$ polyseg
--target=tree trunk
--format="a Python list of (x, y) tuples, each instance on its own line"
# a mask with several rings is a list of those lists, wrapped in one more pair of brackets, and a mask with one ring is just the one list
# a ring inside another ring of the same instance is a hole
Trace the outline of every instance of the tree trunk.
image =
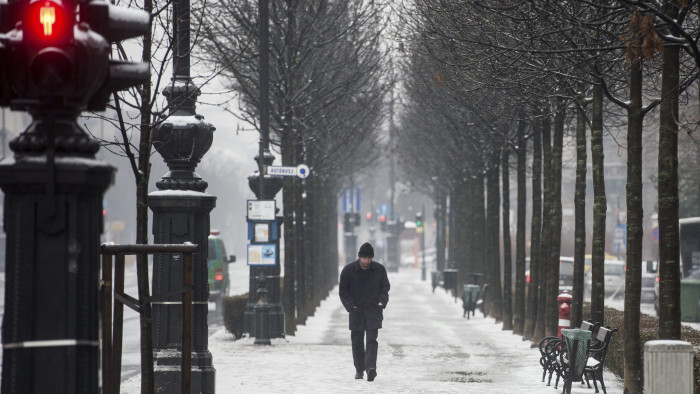
[(329, 206), (327, 212), (328, 219), (326, 222), (331, 243), (328, 249), (328, 258), (327, 263), (329, 267), (328, 278), (326, 290), (324, 297), (328, 295), (334, 286), (338, 284), (339, 276), (339, 266), (337, 259), (339, 255), (338, 244), (338, 226), (335, 220), (337, 214), (338, 204), (337, 194), (334, 186), (334, 191), (328, 194)]
[(520, 121), (518, 126), (517, 165), (517, 188), (518, 192), (517, 197), (516, 240), (515, 290), (514, 303), (513, 328), (513, 334), (524, 335), (525, 315), (525, 274), (526, 208), (526, 165), (527, 147), (525, 136), (526, 122)]
[(586, 117), (583, 99), (585, 92), (585, 87), (582, 86), (581, 93), (578, 104), (576, 130), (576, 153), (577, 157), (576, 168), (575, 193), (574, 201), (575, 211), (575, 237), (574, 268), (573, 289), (571, 313), (571, 327), (579, 327), (582, 321), (582, 312), (584, 296), (585, 257), (586, 241), (586, 209), (585, 205), (586, 195), (586, 174), (587, 170), (586, 131)]
[(500, 251), (499, 232), (500, 222), (499, 209), (500, 203), (499, 166), (500, 152), (496, 152), (492, 154), (491, 165), (487, 173), (487, 191), (488, 195), (487, 204), (487, 233), (488, 257), (487, 266), (489, 289), (487, 300), (489, 304), (489, 314), (495, 318), (496, 322), (500, 322), (502, 318), (501, 291)]
[(501, 173), (502, 189), (502, 208), (503, 216), (502, 220), (503, 226), (503, 238), (504, 252), (503, 259), (504, 263), (503, 280), (503, 330), (513, 330), (512, 292), (513, 280), (512, 272), (510, 222), (509, 166), (509, 150), (506, 142), (504, 145), (502, 151)]
[(541, 174), (542, 160), (541, 131), (539, 127), (536, 127), (533, 134), (533, 152), (532, 175), (532, 205), (530, 263), (530, 280), (527, 287), (527, 298), (523, 339), (533, 339), (538, 315), (539, 297), (540, 255), (540, 247), (542, 216), (542, 189)]
[(627, 160), (627, 183), (626, 187), (627, 221), (627, 247), (625, 285), (624, 318), (624, 380), (625, 392), (636, 393), (643, 391), (641, 341), (639, 332), (642, 271), (643, 215), (642, 194), (642, 137), (643, 125), (642, 102), (642, 61), (638, 55), (631, 63), (630, 74), (630, 105), (628, 109)]
[(448, 269), (452, 267), (452, 263), (454, 262), (457, 248), (456, 243), (458, 242), (455, 236), (456, 231), (456, 226), (455, 215), (457, 215), (455, 207), (455, 202), (459, 197), (460, 190), (456, 180), (451, 183), (450, 194), (450, 203), (451, 207), (448, 218), (448, 228), (451, 229), (448, 234), (448, 239), (447, 243), (449, 247), (448, 254), (448, 259), (446, 262), (444, 269)]
[[(297, 316), (297, 324), (304, 324), (308, 315), (306, 313), (304, 300), (306, 299), (306, 266), (307, 268), (305, 237), (305, 228), (308, 192), (305, 197), (304, 194), (307, 189), (308, 181), (305, 179), (301, 181), (301, 187), (297, 187), (295, 199), (295, 226), (294, 235), (296, 258), (295, 278), (296, 284), (296, 293), (295, 304)], [(300, 136), (296, 135), (295, 139), (296, 147), (295, 151), (298, 162), (303, 162), (303, 158), (301, 146)]]
[[(150, 176), (150, 162), (152, 142), (151, 137), (152, 126), (151, 121), (151, 86), (148, 82), (139, 88), (141, 102), (140, 113), (140, 135), (138, 165), (139, 173), (136, 178), (136, 244), (148, 244), (148, 226), (149, 222), (148, 207), (148, 184)], [(151, 325), (152, 321), (152, 310), (150, 302), (143, 302), (140, 317), (140, 326), (141, 330), (140, 343), (141, 348), (142, 392), (151, 392), (154, 383), (153, 368), (153, 351), (142, 351), (151, 347), (153, 342)], [(150, 287), (148, 269), (148, 257), (144, 254), (136, 255), (138, 290), (139, 300), (148, 300), (150, 296)], [(152, 29), (143, 38), (142, 58), (143, 62), (150, 62), (152, 57), (151, 49), (152, 45)], [(153, 8), (152, 0), (145, 0), (143, 9), (150, 14)]]
[[(486, 229), (485, 193), (484, 186), (484, 174), (478, 171), (473, 177), (472, 208), (471, 216), (473, 219), (474, 239), (473, 246), (474, 266), (477, 273), (483, 274), (483, 280), (485, 283), (487, 276), (487, 260), (486, 248), (476, 246), (479, 245), (486, 245), (488, 239), (485, 232), (478, 229)], [(489, 292), (494, 291), (491, 288)]]
[(436, 210), (437, 230), (436, 229), (437, 236), (436, 241), (437, 265), (436, 269), (440, 272), (444, 270), (445, 266), (445, 250), (447, 245), (446, 240), (446, 197), (444, 181), (443, 179), (442, 182), (437, 188), (437, 197), (438, 205)]
[[(678, 151), (678, 103), (679, 89), (678, 85), (679, 77), (679, 47), (664, 46), (663, 51), (662, 82), (661, 95), (662, 99), (659, 117), (658, 191), (659, 251), (659, 275), (660, 279), (659, 294), (659, 304), (663, 306), (659, 313), (659, 339), (681, 339), (680, 320), (680, 273), (679, 250)], [(682, 267), (686, 273), (690, 267)]]
[(468, 238), (470, 229), (468, 215), (470, 200), (468, 199), (469, 187), (468, 182), (460, 180), (455, 184), (455, 192), (451, 199), (451, 210), (452, 220), (455, 225), (450, 228), (453, 237), (450, 250), (450, 264), (446, 268), (458, 269), (458, 280), (461, 281), (466, 277), (469, 269), (469, 258), (467, 254), (469, 251), (469, 244), (465, 242)]
[(557, 336), (559, 317), (559, 306), (557, 300), (559, 292), (559, 282), (560, 260), (562, 215), (561, 194), (562, 151), (563, 147), (563, 139), (565, 116), (565, 112), (562, 108), (554, 117), (554, 125), (553, 142), (551, 152), (550, 191), (551, 195), (550, 200), (550, 258), (548, 274), (546, 308), (545, 324), (546, 326), (545, 335), (550, 336)]
[(591, 293), (591, 320), (604, 325), (604, 262), (606, 227), (606, 218), (607, 204), (605, 192), (604, 173), (603, 128), (603, 94), (602, 87), (596, 85), (593, 89), (593, 113), (591, 125), (592, 180), (594, 193), (593, 206), (592, 260), (591, 267), (592, 280)]
[(552, 268), (550, 254), (552, 217), (551, 219), (551, 186), (551, 166), (552, 162), (551, 157), (551, 123), (548, 117), (542, 120), (543, 182), (544, 189), (543, 194), (543, 202), (542, 231), (540, 239), (540, 248), (539, 252), (540, 262), (540, 276), (538, 302), (538, 311), (534, 336), (532, 341), (538, 343), (546, 334), (546, 315), (547, 311), (546, 307), (547, 303), (548, 273)]
[[(285, 250), (284, 251), (284, 267), (283, 290), (281, 300), (285, 316), (285, 331), (287, 335), (294, 335), (296, 325), (295, 284), (295, 237), (294, 214), (297, 181), (291, 177), (285, 177), (283, 191), (283, 208), (284, 222), (283, 229)], [(294, 138), (290, 125), (288, 125), (287, 130), (282, 131), (282, 160), (283, 166), (294, 166), (296, 161)]]
[[(281, 299), (285, 316), (285, 331), (287, 335), (294, 335), (296, 327), (296, 304), (295, 299), (296, 255), (295, 228), (294, 221), (298, 181), (292, 177), (285, 177), (283, 192), (283, 206), (284, 224), (283, 228), (285, 249), (284, 254), (284, 268), (283, 291)], [(284, 37), (285, 44), (284, 67), (287, 73), (281, 82), (286, 93), (283, 103), (284, 119), (282, 123), (281, 146), (282, 161), (284, 166), (294, 166), (298, 164), (295, 150), (296, 144), (294, 132), (294, 112), (291, 101), (294, 92), (290, 91), (294, 85), (290, 71), (294, 68), (295, 50), (293, 37), (295, 36), (296, 22), (293, 1), (286, 1), (286, 33)]]

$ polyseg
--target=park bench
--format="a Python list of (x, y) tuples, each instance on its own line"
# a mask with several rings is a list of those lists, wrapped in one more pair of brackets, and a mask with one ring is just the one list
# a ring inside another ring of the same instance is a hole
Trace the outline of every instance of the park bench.
[[(591, 326), (589, 322), (582, 324), (581, 330), (585, 327), (589, 327), (592, 334), (592, 338), (588, 346), (586, 354), (579, 359), (579, 362), (585, 362), (583, 369), (583, 377), (589, 389), (591, 388), (590, 381), (592, 378), (595, 388), (595, 393), (599, 393), (597, 382), (600, 382), (604, 394), (607, 394), (603, 378), (604, 362), (613, 334), (618, 330), (607, 327), (598, 327), (597, 324)], [(556, 389), (560, 378), (564, 379), (564, 392), (572, 386), (569, 380), (569, 363), (565, 340), (550, 340), (552, 348), (557, 349), (552, 352), (552, 356), (556, 355), (557, 359), (548, 361), (552, 364), (549, 366), (550, 376), (550, 382), (552, 373), (558, 374), (554, 386)]]
[[(544, 382), (548, 372), (549, 373), (549, 377), (547, 381), (547, 386), (551, 385), (552, 376), (556, 373), (557, 377), (555, 384), (555, 389), (557, 386), (562, 373), (562, 366), (560, 360), (561, 355), (566, 352), (565, 343), (561, 337), (555, 336), (549, 336), (542, 339), (539, 344), (539, 350), (541, 355), (540, 359), (540, 363), (543, 368), (542, 382)], [(600, 324), (588, 321), (584, 321), (579, 328), (582, 330), (590, 330), (594, 336)]]
[(595, 382), (599, 381), (604, 394), (607, 394), (603, 378), (603, 371), (605, 358), (613, 335), (618, 329), (611, 329), (608, 327), (601, 327), (595, 335), (595, 340), (589, 347), (589, 357), (584, 372), (584, 376), (589, 389), (591, 387), (589, 379), (592, 379), (595, 387), (595, 393), (599, 392), (597, 383)]

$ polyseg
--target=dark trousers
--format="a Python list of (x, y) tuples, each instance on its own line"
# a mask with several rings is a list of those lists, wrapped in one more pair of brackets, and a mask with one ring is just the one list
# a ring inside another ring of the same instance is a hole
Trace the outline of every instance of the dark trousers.
[[(372, 330), (352, 330), (351, 333), (352, 349), (354, 365), (358, 373), (366, 370), (376, 369), (376, 365), (378, 345), (377, 341), (378, 329), (374, 329)], [(366, 348), (365, 345), (365, 332), (367, 333), (366, 344)]]

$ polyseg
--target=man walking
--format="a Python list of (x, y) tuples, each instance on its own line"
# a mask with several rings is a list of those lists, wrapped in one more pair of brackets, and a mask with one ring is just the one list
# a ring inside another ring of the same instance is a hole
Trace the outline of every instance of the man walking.
[[(349, 327), (351, 335), (353, 359), (356, 372), (355, 379), (362, 379), (364, 371), (367, 371), (367, 381), (373, 381), (376, 376), (377, 343), (378, 329), (382, 328), (383, 312), (388, 302), (390, 285), (385, 267), (379, 263), (372, 260), (374, 253), (372, 245), (365, 242), (360, 248), (358, 255), (359, 259), (347, 264), (341, 272), (339, 287), (339, 293), (342, 304), (349, 313)], [(366, 349), (365, 346), (365, 332), (366, 334)]]

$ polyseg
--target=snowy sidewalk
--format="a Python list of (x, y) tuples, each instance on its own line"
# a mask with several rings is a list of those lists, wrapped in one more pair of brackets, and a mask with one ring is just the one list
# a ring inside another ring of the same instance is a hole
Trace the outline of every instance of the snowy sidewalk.
[[(557, 390), (541, 382), (542, 370), (539, 364), (539, 351), (509, 331), (502, 331), (502, 326), (478, 313), (469, 320), (462, 318), (461, 301), (456, 302), (439, 287), (433, 295), (429, 281), (420, 281), (420, 270), (404, 269), (401, 273), (388, 274), (391, 283), (390, 300), (384, 315), (384, 328), (379, 331), (378, 375), (374, 382), (355, 380), (346, 313), (339, 300), (336, 288), (303, 327), (299, 326), (295, 336), (272, 340), (273, 346), (255, 346), (253, 337), (236, 341), (222, 328), (210, 336), (209, 345), (216, 370), (216, 393), (348, 393), (361, 392), (384, 393), (561, 393), (562, 382)], [(622, 393), (622, 382), (610, 373), (606, 373), (605, 380), (608, 394)], [(139, 393), (139, 376), (122, 384), (122, 393)], [(595, 393), (593, 389), (574, 382), (572, 393)]]

